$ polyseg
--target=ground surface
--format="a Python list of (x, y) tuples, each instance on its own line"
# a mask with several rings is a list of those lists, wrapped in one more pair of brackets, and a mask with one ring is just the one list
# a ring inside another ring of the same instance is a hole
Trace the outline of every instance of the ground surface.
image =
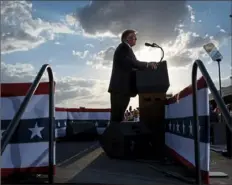
[[(155, 167), (155, 169), (146, 163), (141, 163), (133, 161), (126, 161), (111, 159), (107, 157), (99, 146), (98, 142), (66, 142), (62, 143), (57, 143), (57, 173), (55, 179), (56, 182), (81, 183), (94, 183), (117, 184), (133, 185), (140, 184), (185, 184), (187, 183), (171, 177), (168, 177), (164, 174), (159, 171), (159, 169), (167, 169), (167, 171), (181, 171), (180, 168), (176, 168), (175, 166), (161, 166), (157, 164), (153, 164)], [(210, 167), (211, 171), (219, 171), (227, 173), (229, 176), (229, 178), (215, 178), (211, 179), (211, 184), (232, 184), (232, 160), (229, 160), (214, 152), (211, 152), (211, 165)]]
[(211, 152), (211, 156), (210, 171), (218, 171), (226, 173), (230, 177), (226, 178), (211, 178), (211, 184), (232, 184), (232, 159), (230, 159), (230, 160), (224, 157), (220, 154), (215, 152)]
[[(56, 158), (57, 164), (56, 169), (55, 182), (60, 183), (76, 183), (82, 185), (87, 184), (89, 185), (95, 183), (101, 184), (140, 185), (176, 184), (187, 184), (191, 180), (195, 180), (186, 176), (186, 170), (175, 164), (166, 164), (156, 163), (149, 161), (144, 162), (109, 159), (96, 141), (92, 142), (65, 142), (57, 143), (56, 150)], [(224, 172), (230, 176), (227, 178), (210, 178), (210, 184), (232, 184), (232, 160), (227, 159), (218, 153), (214, 152), (211, 152), (211, 156), (210, 171)], [(43, 183), (47, 182), (47, 175), (40, 175), (36, 178), (30, 177), (29, 181), (27, 177), (21, 178), (20, 183), (29, 183), (34, 184), (34, 182)], [(2, 181), (2, 183), (12, 183), (12, 179), (7, 179), (10, 181)], [(173, 174), (176, 177), (182, 177), (181, 180), (177, 178), (173, 178)], [(19, 182), (16, 178), (15, 182)]]
[[(99, 146), (97, 142), (84, 142), (80, 143), (61, 143), (57, 145), (57, 157), (58, 165), (56, 178), (56, 182), (83, 183), (96, 183), (119, 184), (133, 185), (140, 184), (185, 184), (178, 180), (171, 178), (166, 177), (165, 175), (153, 169), (144, 163), (129, 161), (110, 159), (105, 155), (103, 151)], [(64, 151), (68, 151), (68, 148), (71, 149), (68, 153), (64, 154), (63, 155)], [(69, 163), (68, 157), (72, 157), (71, 158)], [(75, 156), (71, 155), (76, 152)]]

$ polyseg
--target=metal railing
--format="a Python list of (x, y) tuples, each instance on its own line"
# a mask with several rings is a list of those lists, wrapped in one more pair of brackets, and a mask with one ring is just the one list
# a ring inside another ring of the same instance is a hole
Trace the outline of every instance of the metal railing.
[(38, 86), (45, 71), (46, 70), (47, 70), (49, 79), (49, 171), (48, 173), (49, 183), (52, 184), (54, 180), (53, 174), (54, 176), (54, 170), (53, 166), (54, 158), (54, 129), (54, 119), (55, 121), (54, 114), (54, 82), (53, 73), (51, 68), (48, 64), (44, 64), (41, 68), (26, 95), (15, 115), (11, 121), (2, 138), (1, 143), (1, 155), (2, 155), (6, 147), (9, 143), (18, 126), (22, 116), (28, 104), (36, 90)]
[(200, 185), (201, 183), (201, 179), (200, 160), (200, 151), (199, 147), (200, 143), (199, 130), (198, 109), (197, 102), (197, 70), (199, 66), (199, 68), (214, 98), (221, 112), (225, 119), (227, 125), (231, 133), (232, 131), (232, 119), (230, 115), (229, 111), (217, 90), (212, 80), (203, 63), (201, 60), (196, 60), (193, 65), (192, 72), (192, 80), (193, 100), (193, 109), (194, 129), (194, 140), (195, 156), (196, 176), (196, 184)]

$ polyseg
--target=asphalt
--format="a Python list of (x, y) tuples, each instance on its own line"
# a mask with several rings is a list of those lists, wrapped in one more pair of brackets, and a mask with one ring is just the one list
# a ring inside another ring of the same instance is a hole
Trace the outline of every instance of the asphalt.
[[(101, 148), (97, 141), (89, 141), (87, 142), (65, 142), (57, 143), (56, 159), (57, 163), (56, 171), (55, 182), (60, 183), (71, 183), (90, 184), (94, 183), (107, 184), (119, 184), (130, 185), (143, 184), (147, 185), (154, 184), (152, 185), (161, 184), (187, 184), (186, 181), (171, 177), (161, 171), (170, 171), (177, 172), (183, 170), (178, 167), (173, 165), (167, 166), (161, 166), (155, 163), (151, 165), (147, 163), (143, 163), (139, 162), (122, 160), (111, 159), (106, 156), (104, 152)], [(223, 157), (219, 154), (211, 151), (211, 158), (210, 171), (218, 171), (227, 173), (230, 176), (227, 178), (210, 178), (210, 184), (232, 184), (232, 160), (227, 159)]]
[(232, 183), (232, 159), (227, 159), (229, 158), (224, 157), (219, 153), (212, 151), (211, 152), (211, 157), (210, 155), (211, 160), (210, 165), (210, 171), (217, 172), (222, 172), (227, 174), (229, 176), (225, 178), (211, 178), (210, 181), (211, 184), (229, 184), (231, 185)]
[(79, 173), (67, 182), (74, 183), (80, 183), (85, 182), (90, 183), (113, 184), (123, 184), (128, 185), (145, 184), (149, 185), (150, 184), (184, 184), (173, 178), (168, 178), (163, 174), (152, 169), (148, 165), (141, 163), (137, 163), (133, 161), (126, 161), (109, 159), (104, 153), (100, 153), (102, 154), (89, 165)]
[(66, 166), (77, 160), (85, 155), (86, 153), (91, 151), (98, 146), (98, 142), (94, 141), (90, 142), (91, 141), (87, 141), (85, 142), (60, 142), (56, 144), (56, 162), (57, 166)]
[(113, 184), (124, 184), (126, 185), (147, 184), (187, 184), (174, 178), (168, 177), (164, 174), (152, 168), (146, 163), (131, 161), (111, 159), (106, 156), (104, 152), (96, 141), (94, 142), (73, 142), (57, 143), (57, 165), (55, 181), (58, 183), (90, 183)]
[[(184, 174), (183, 168), (176, 165), (163, 165), (151, 162), (143, 162), (111, 159), (107, 157), (97, 141), (89, 141), (83, 142), (58, 142), (56, 146), (56, 168), (55, 183), (62, 183), (89, 184), (110, 184), (114, 185), (118, 184), (123, 185), (137, 185), (145, 184), (143, 185), (174, 184), (187, 184), (184, 178), (178, 179), (178, 174)], [(210, 167), (210, 171), (217, 172), (223, 172), (229, 175), (227, 178), (210, 178), (210, 184), (232, 184), (232, 159), (228, 159), (222, 156), (221, 154), (211, 151)], [(40, 182), (47, 181), (47, 177), (39, 176)], [(168, 176), (168, 172), (172, 172), (172, 174)], [(36, 181), (32, 177), (31, 182)], [(175, 178), (172, 177), (174, 173)]]

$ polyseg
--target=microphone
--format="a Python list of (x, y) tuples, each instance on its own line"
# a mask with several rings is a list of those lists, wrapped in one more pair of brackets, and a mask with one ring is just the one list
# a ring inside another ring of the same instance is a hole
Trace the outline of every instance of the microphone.
[(156, 47), (158, 45), (154, 43), (153, 44), (147, 43), (146, 43), (145, 42), (145, 46), (152, 47)]
[(160, 63), (162, 61), (164, 56), (164, 52), (162, 48), (163, 47), (161, 47), (155, 43), (151, 44), (149, 43), (145, 43), (145, 46), (157, 48), (161, 49), (162, 53), (162, 58), (161, 56)]

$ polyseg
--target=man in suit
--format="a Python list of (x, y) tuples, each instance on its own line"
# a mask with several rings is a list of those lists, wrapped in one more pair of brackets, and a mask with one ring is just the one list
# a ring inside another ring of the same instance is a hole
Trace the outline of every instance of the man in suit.
[(142, 70), (148, 68), (156, 69), (156, 62), (142, 62), (137, 60), (132, 49), (133, 46), (136, 45), (136, 32), (133, 30), (125, 30), (122, 34), (121, 38), (121, 42), (115, 51), (113, 59), (113, 66), (112, 71), (111, 78), (108, 91), (110, 93), (111, 109), (111, 121), (115, 122), (119, 122), (123, 121), (125, 111), (129, 103), (131, 97), (136, 96), (132, 91), (131, 85), (133, 82), (133, 70)]

